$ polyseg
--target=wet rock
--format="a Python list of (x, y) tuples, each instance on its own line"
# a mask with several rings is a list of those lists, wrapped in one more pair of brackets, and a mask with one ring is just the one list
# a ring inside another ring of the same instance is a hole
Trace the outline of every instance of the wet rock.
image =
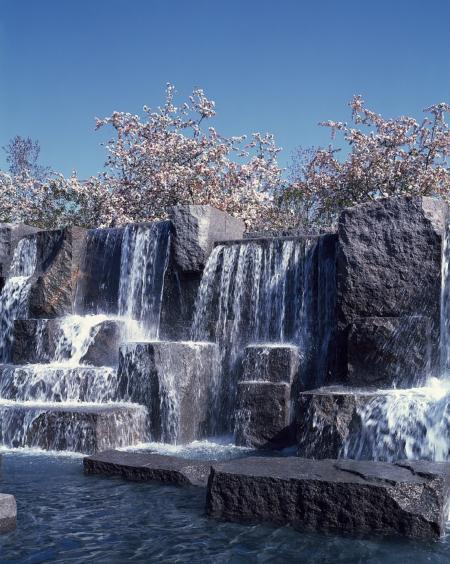
[(291, 345), (271, 345), (260, 344), (256, 345), (250, 345), (245, 348), (243, 362), (242, 380), (247, 381), (267, 381), (277, 383), (286, 383), (291, 384), (296, 376), (298, 371), (300, 359), (298, 347)]
[(31, 280), (31, 286), (29, 296), (29, 318), (53, 318), (72, 313), (76, 289), (85, 243), (87, 230), (77, 227), (68, 227), (63, 229), (47, 231), (41, 231), (37, 233), (37, 269)]
[(291, 443), (290, 406), (291, 388), (289, 384), (268, 382), (249, 382), (245, 381), (238, 384), (237, 401), (235, 420), (235, 440), (237, 445), (264, 448), (280, 448)]
[(210, 471), (211, 463), (207, 461), (192, 460), (152, 453), (141, 453), (123, 452), (115, 450), (110, 450), (83, 459), (84, 473), (90, 475), (119, 476), (127, 480), (142, 482), (147, 481), (154, 481), (169, 485), (188, 486), (206, 486)]
[(307, 391), (300, 394), (296, 416), (296, 428), (298, 455), (302, 457), (319, 459), (328, 458), (338, 458), (344, 455), (344, 450), (352, 436), (357, 436), (361, 434), (362, 426), (360, 414), (360, 410), (371, 401), (383, 395), (374, 390), (362, 390), (339, 387), (327, 387), (316, 390)]
[(397, 535), (421, 539), (437, 539), (444, 534), (448, 513), (450, 489), (450, 463), (409, 462), (394, 464), (379, 462), (358, 461), (314, 460), (294, 458), (273, 458), (251, 457), (213, 465), (208, 484), (206, 510), (209, 517), (238, 522), (270, 522), (281, 525), (289, 524), (297, 529), (356, 534), (370, 534)]
[(22, 447), (34, 447), (46, 450), (62, 450), (89, 454), (111, 448), (128, 446), (145, 441), (147, 437), (146, 428), (146, 410), (142, 406), (102, 405), (84, 404), (74, 407), (54, 405), (46, 406), (42, 403), (17, 403), (0, 404), (0, 443), (5, 446), (17, 448)]
[(17, 515), (17, 508), (15, 499), (13, 495), (5, 494), (0, 493), (0, 533), (4, 533), (12, 530), (16, 527)]
[(174, 443), (185, 443), (204, 437), (211, 432), (211, 427), (217, 405), (218, 373), (218, 352), (217, 345), (209, 343), (153, 341), (155, 342), (127, 343), (120, 347), (119, 366), (119, 393), (123, 399), (147, 406), (149, 412), (151, 436), (153, 440)]
[(20, 223), (0, 223), (0, 279), (4, 279), (8, 274), (10, 263), (16, 246), (19, 240), (24, 237), (37, 232), (37, 228)]
[[(431, 321), (431, 354), (432, 370), (437, 366), (440, 321), (441, 267), (442, 243), (448, 212), (445, 202), (427, 197), (391, 197), (349, 208), (341, 214), (338, 227), (339, 243), (337, 266), (337, 302), (339, 379), (346, 382), (348, 358), (347, 354), (348, 336), (351, 325), (357, 317), (397, 317), (415, 315), (426, 315)], [(426, 334), (422, 343), (417, 343), (417, 347), (425, 347)]]
[(241, 239), (244, 231), (244, 225), (241, 220), (233, 217), (226, 213), (208, 206), (194, 205), (174, 206), (169, 211), (169, 215), (173, 228), (171, 251), (165, 277), (161, 308), (160, 337), (165, 340), (185, 340), (191, 338), (190, 333), (194, 311), (194, 306), (204, 267), (215, 242), (231, 239)]
[(380, 317), (356, 318), (350, 326), (348, 341), (348, 384), (352, 386), (376, 386), (386, 388), (407, 388), (422, 384), (430, 373), (431, 363), (430, 353), (431, 349), (431, 322), (428, 317), (418, 316)]
[[(64, 357), (64, 335), (61, 325), (65, 322), (58, 319), (28, 319), (15, 321), (11, 356), (13, 364), (43, 363), (55, 360), (57, 353)], [(119, 358), (119, 349), (125, 330), (125, 323), (117, 320), (104, 320), (91, 327), (91, 339), (87, 348), (80, 360), (82, 364), (97, 366), (117, 366)], [(67, 358), (71, 355), (67, 349)]]
[(99, 313), (114, 314), (118, 313), (122, 242), (125, 228), (102, 228), (88, 230), (85, 248), (82, 256), (80, 272), (77, 281), (75, 305), (76, 313), (85, 314), (95, 314)]

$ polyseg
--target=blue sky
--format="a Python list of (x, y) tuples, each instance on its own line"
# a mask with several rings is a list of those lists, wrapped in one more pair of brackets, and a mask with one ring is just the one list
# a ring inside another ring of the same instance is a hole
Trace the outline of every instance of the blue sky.
[[(328, 144), (329, 131), (316, 125), (324, 119), (349, 120), (347, 103), (354, 93), (362, 93), (371, 108), (389, 116), (409, 114), (419, 117), (424, 107), (440, 101), (450, 101), (450, 0), (331, 1), (269, 0), (0, 0), (0, 147), (16, 134), (39, 139), (42, 149), (42, 162), (68, 175), (75, 168), (82, 179), (101, 170), (106, 155), (100, 143), (109, 135), (94, 131), (94, 118), (109, 115), (114, 109), (139, 113), (143, 105), (156, 106), (163, 101), (165, 84), (172, 81), (182, 99), (195, 87), (202, 87), (208, 96), (215, 100), (218, 113), (213, 125), (222, 133), (228, 135), (270, 131), (284, 150), (280, 160), (285, 165), (294, 147)], [(3, 153), (0, 157), (0, 167), (6, 167)]]

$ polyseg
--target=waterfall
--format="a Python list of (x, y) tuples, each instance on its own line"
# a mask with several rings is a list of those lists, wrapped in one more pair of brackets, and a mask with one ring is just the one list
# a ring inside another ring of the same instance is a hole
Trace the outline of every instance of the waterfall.
[(34, 273), (36, 266), (37, 251), (36, 236), (31, 236), (23, 238), (19, 241), (14, 251), (8, 277), (2, 290), (0, 296), (0, 362), (8, 362), (12, 337), (12, 331), (15, 319), (23, 318), (27, 316), (29, 288), (30, 290), (29, 279)]
[(77, 284), (75, 302), (75, 312), (82, 314), (118, 314), (118, 299), (122, 240), (124, 232), (124, 228), (100, 228), (88, 230), (82, 268), (82, 274)]
[(146, 338), (153, 339), (158, 337), (163, 284), (169, 256), (170, 238), (170, 222), (159, 222), (161, 223), (132, 225), (127, 226), (123, 235), (120, 270), (119, 301), (118, 309), (119, 315), (125, 318), (139, 321)]
[(225, 354), (229, 355), (230, 366), (234, 365), (244, 345), (251, 342), (300, 342), (305, 339), (304, 327), (307, 314), (307, 304), (304, 299), (305, 295), (304, 278), (308, 268), (307, 252), (311, 242), (302, 240), (268, 239), (242, 242), (216, 246), (209, 258), (202, 279), (196, 303), (192, 334), (194, 340), (207, 340), (218, 342)]

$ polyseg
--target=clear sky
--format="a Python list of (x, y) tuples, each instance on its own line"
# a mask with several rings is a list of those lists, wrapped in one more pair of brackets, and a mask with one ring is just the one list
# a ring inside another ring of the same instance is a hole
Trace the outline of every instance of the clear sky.
[[(328, 144), (329, 130), (317, 127), (317, 122), (327, 119), (349, 120), (347, 103), (354, 93), (362, 93), (371, 108), (388, 116), (407, 114), (419, 117), (424, 107), (440, 101), (450, 101), (450, 0), (351, 0), (347, 1), (255, 0), (0, 0), (0, 147), (16, 134), (39, 139), (42, 149), (42, 163), (68, 175), (75, 168), (82, 179), (101, 170), (106, 155), (100, 144), (108, 135), (94, 131), (94, 118), (108, 115), (116, 109), (139, 114), (143, 105), (155, 106), (163, 102), (165, 84), (172, 81), (182, 98), (195, 87), (202, 87), (208, 96), (215, 100), (218, 114), (214, 124), (222, 134), (235, 135), (257, 131), (274, 133), (278, 144), (284, 149), (281, 161), (285, 165), (294, 147)], [(0, 157), (0, 167), (6, 166), (3, 153)]]

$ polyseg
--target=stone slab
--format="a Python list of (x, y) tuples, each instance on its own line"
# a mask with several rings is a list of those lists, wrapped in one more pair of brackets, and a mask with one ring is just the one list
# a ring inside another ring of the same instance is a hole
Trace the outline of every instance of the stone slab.
[(83, 461), (85, 474), (97, 474), (107, 476), (119, 476), (130, 481), (156, 481), (166, 484), (182, 486), (206, 486), (212, 462), (186, 459), (152, 453), (137, 453), (108, 450), (89, 457), (85, 457)]
[(106, 449), (131, 445), (147, 441), (146, 425), (146, 409), (141, 406), (117, 404), (98, 405), (94, 404), (65, 405), (23, 402), (1, 402), (0, 407), (0, 443), (9, 447), (34, 447), (46, 450), (64, 450), (89, 454)]
[(233, 460), (225, 463), (213, 464), (208, 484), (206, 510), (209, 517), (238, 522), (270, 522), (280, 525), (289, 524), (297, 529), (356, 534), (372, 534), (397, 535), (421, 539), (437, 539), (444, 535), (448, 514), (450, 487), (450, 463), (413, 462), (390, 463), (344, 460), (315, 460), (295, 458), (273, 458), (253, 457)]
[(17, 515), (17, 510), (16, 501), (13, 495), (5, 494), (0, 493), (0, 534), (11, 531), (16, 527)]

